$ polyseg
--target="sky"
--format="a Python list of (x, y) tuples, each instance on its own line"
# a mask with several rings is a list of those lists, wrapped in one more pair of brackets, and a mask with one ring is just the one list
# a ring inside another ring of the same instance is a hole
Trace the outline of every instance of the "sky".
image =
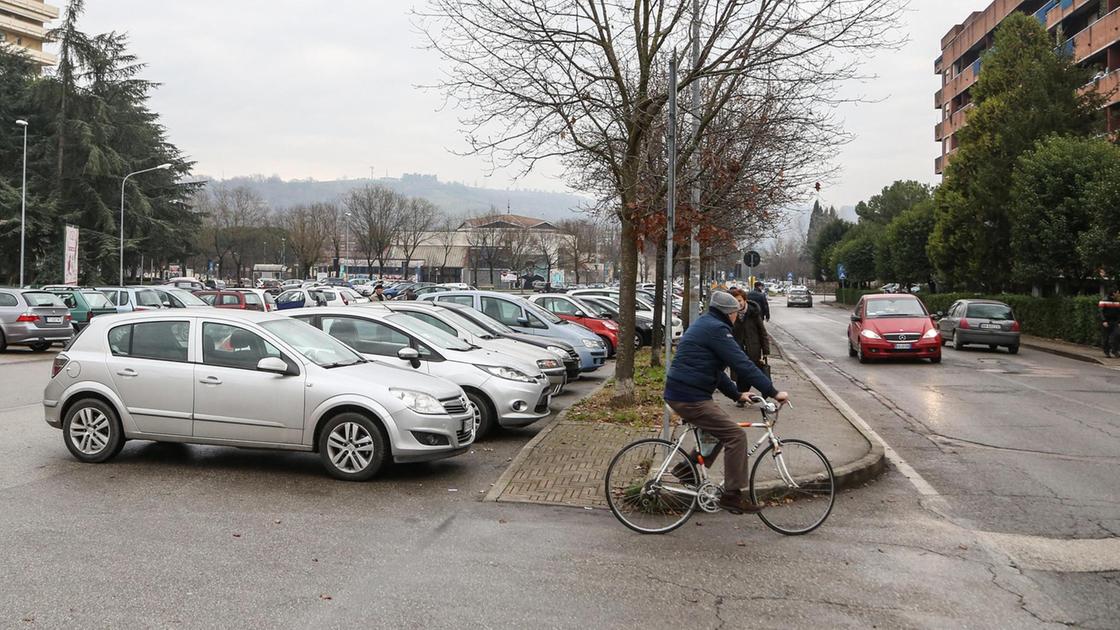
[[(453, 107), (445, 107), (440, 93), (416, 88), (440, 78), (440, 59), (422, 47), (409, 14), (409, 0), (337, 0), (327, 3), (298, 0), (200, 0), (165, 2), (146, 0), (90, 0), (80, 26), (87, 32), (124, 31), (130, 35), (132, 52), (148, 65), (143, 77), (162, 84), (154, 93), (150, 106), (160, 114), (172, 141), (197, 163), (195, 172), (221, 178), (257, 174), (293, 179), (331, 180), (346, 177), (395, 176), (408, 172), (436, 174), (441, 179), (492, 188), (566, 189), (554, 166), (519, 178), (517, 169), (493, 172), (484, 158), (455, 155), (465, 149)], [(863, 97), (867, 102), (843, 106), (838, 112), (854, 139), (834, 157), (842, 172), (822, 189), (821, 202), (838, 206), (852, 205), (899, 178), (937, 183), (932, 163), (939, 150), (932, 133), (938, 118), (932, 98), (940, 83), (932, 68), (943, 33), (989, 0), (912, 0), (899, 33), (910, 38), (904, 47), (868, 58), (863, 71), (876, 79), (842, 86), (842, 95)]]

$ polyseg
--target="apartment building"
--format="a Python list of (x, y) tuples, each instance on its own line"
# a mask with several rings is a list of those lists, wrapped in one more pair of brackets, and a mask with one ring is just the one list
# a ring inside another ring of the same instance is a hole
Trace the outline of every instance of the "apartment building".
[(49, 22), (59, 17), (59, 8), (38, 0), (0, 0), (0, 45), (12, 46), (24, 49), (30, 58), (43, 67), (57, 64), (57, 59), (55, 55), (44, 50)]
[(973, 106), (970, 91), (982, 69), (981, 55), (993, 45), (995, 29), (1001, 21), (1015, 11), (1024, 12), (1034, 16), (1055, 38), (1065, 52), (1072, 55), (1077, 64), (1094, 69), (1095, 77), (1084, 89), (1095, 89), (1104, 94), (1112, 94), (1105, 107), (1109, 131), (1120, 131), (1120, 8), (1120, 0), (994, 0), (986, 9), (972, 13), (964, 22), (953, 27), (941, 40), (941, 55), (935, 60), (934, 69), (942, 78), (942, 87), (934, 95), (934, 106), (942, 112), (941, 120), (935, 127), (935, 140), (941, 143), (941, 154), (935, 161), (935, 172), (940, 174), (959, 145), (957, 133), (965, 124), (969, 111)]

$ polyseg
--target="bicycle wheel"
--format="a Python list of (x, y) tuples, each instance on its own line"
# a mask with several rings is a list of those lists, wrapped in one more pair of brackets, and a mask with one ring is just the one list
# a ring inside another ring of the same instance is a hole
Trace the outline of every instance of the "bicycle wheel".
[(618, 452), (609, 464), (605, 480), (605, 490), (609, 507), (618, 520), (631, 529), (640, 533), (666, 533), (684, 524), (697, 507), (696, 483), (698, 476), (695, 466), (686, 453), (669, 441), (651, 438), (631, 443)]
[(800, 535), (808, 533), (820, 526), (829, 516), (835, 500), (835, 482), (832, 467), (823, 453), (810, 443), (800, 440), (780, 440), (780, 449), (776, 453), (772, 444), (760, 453), (752, 468), (750, 483), (750, 495), (753, 500), (766, 508), (758, 515), (769, 528), (786, 535)]

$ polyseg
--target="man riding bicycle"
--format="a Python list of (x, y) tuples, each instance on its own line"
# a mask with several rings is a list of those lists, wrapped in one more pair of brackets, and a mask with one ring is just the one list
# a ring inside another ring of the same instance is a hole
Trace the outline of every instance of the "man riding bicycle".
[[(748, 384), (766, 396), (781, 402), (788, 400), (788, 393), (776, 390), (771, 381), (746, 355), (733, 336), (733, 324), (741, 315), (739, 302), (727, 292), (716, 291), (711, 296), (708, 312), (692, 323), (681, 338), (667, 377), (663, 396), (669, 407), (685, 421), (716, 437), (726, 452), (724, 489), (720, 501), (721, 508), (733, 513), (756, 513), (762, 509), (744, 495), (742, 490), (748, 483), (748, 444), (744, 432), (711, 397), (717, 388), (733, 401), (747, 403), (750, 394), (741, 391), (725, 372), (726, 367), (732, 368), (744, 384)], [(714, 452), (703, 462), (710, 467), (718, 453)]]

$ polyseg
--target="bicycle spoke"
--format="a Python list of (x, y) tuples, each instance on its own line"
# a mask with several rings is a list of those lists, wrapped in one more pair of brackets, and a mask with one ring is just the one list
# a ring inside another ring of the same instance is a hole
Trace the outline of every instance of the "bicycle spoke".
[(690, 517), (696, 505), (695, 470), (685, 455), (671, 443), (651, 439), (633, 443), (618, 453), (608, 469), (606, 481), (607, 500), (616, 517), (629, 527), (643, 533), (662, 533), (677, 527)]
[(808, 533), (820, 525), (830, 514), (835, 499), (835, 482), (830, 464), (820, 451), (808, 443), (798, 440), (783, 440), (779, 454), (770, 446), (760, 454), (752, 469), (751, 492), (753, 499), (766, 506), (760, 516), (765, 523), (773, 529), (784, 534), (794, 535)]

